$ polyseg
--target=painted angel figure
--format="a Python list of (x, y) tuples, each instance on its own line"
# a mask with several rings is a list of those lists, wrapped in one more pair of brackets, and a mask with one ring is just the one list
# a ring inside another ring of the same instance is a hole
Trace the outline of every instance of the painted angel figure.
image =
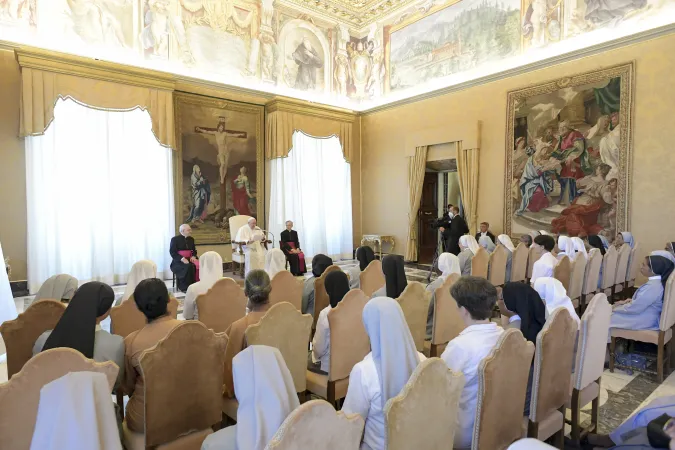
[(87, 43), (102, 44), (115, 47), (127, 47), (125, 38), (120, 20), (116, 15), (114, 10), (132, 8), (130, 0), (66, 0), (70, 10), (70, 17), (73, 23), (73, 27), (76, 33)]

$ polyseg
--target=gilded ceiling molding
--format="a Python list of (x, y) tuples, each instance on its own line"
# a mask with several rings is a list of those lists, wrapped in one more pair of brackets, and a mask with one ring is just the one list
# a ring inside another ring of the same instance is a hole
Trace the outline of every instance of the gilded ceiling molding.
[(275, 99), (265, 105), (265, 110), (267, 114), (280, 111), (309, 116), (350, 123), (354, 122), (358, 114), (352, 110), (314, 104), (304, 101), (289, 99)]
[(373, 23), (384, 19), (400, 9), (415, 3), (418, 0), (282, 0), (281, 4), (298, 7), (306, 11), (308, 10), (315, 14), (322, 16), (329, 17), (350, 27), (358, 31), (361, 31)]

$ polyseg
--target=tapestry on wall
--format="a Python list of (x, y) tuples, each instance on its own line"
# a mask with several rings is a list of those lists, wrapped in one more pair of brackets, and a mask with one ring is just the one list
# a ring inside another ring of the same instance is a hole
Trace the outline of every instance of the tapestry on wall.
[(262, 127), (263, 123), (263, 107), (185, 94), (175, 94), (177, 161), (174, 168), (175, 177), (176, 207), (177, 224), (186, 223), (191, 225), (193, 238), (200, 244), (216, 244), (229, 243), (231, 238), (228, 219), (234, 215), (263, 216), (264, 200), (264, 164)]
[(633, 63), (623, 65), (553, 81), (509, 92), (507, 103), (507, 120), (504, 230), (507, 234), (518, 235), (538, 230), (575, 236), (598, 234), (614, 236), (617, 231), (627, 230), (630, 189)]

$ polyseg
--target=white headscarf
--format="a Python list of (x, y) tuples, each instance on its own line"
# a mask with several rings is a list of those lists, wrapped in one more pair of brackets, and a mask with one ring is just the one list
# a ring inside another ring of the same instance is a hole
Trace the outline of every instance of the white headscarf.
[(480, 247), (474, 236), (470, 235), (464, 235), (460, 237), (459, 241), (459, 245), (460, 245), (465, 248), (470, 248), (468, 249), (474, 254), (474, 256)]
[(548, 232), (544, 230), (539, 230), (539, 234), (542, 235), (546, 235), (550, 236), (552, 235)]
[(442, 273), (440, 277), (444, 279), (452, 274), (456, 274), (461, 275), (461, 269), (459, 264), (459, 260), (457, 256), (451, 253), (445, 253), (440, 254), (438, 261), (438, 268)]
[(490, 237), (486, 236), (481, 236), (479, 239), (479, 245), (486, 249), (488, 253), (492, 253), (496, 247), (494, 243)]
[(536, 280), (534, 284), (534, 288), (539, 294), (546, 305), (546, 316), (547, 318), (552, 314), (554, 310), (561, 307), (567, 309), (574, 320), (579, 324), (580, 320), (569, 297), (567, 296), (565, 288), (559, 280), (551, 277), (544, 277)]
[(517, 441), (510, 445), (507, 450), (544, 450), (555, 449), (555, 448), (537, 439), (531, 438), (526, 438)]
[(634, 238), (631, 232), (621, 232), (620, 234), (622, 235), (624, 242), (624, 243), (628, 244), (631, 248), (634, 248)]
[(210, 251), (203, 253), (199, 259), (199, 273), (200, 283), (209, 288), (223, 277), (223, 266), (222, 257), (216, 252)]
[(73, 276), (66, 274), (58, 274), (60, 275), (55, 275), (47, 279), (41, 286), (34, 299), (36, 301), (43, 299), (54, 299), (58, 300), (65, 299), (72, 299), (78, 287), (78, 280)]
[(285, 271), (286, 261), (286, 256), (283, 251), (277, 248), (274, 248), (267, 252), (265, 259), (265, 270), (268, 274), (271, 280), (278, 272)]
[(504, 234), (502, 234), (498, 236), (498, 241), (506, 248), (510, 251), (512, 252), (516, 249), (511, 239), (508, 235)]
[(389, 399), (398, 395), (407, 382), (420, 361), (413, 339), (401, 308), (397, 301), (387, 297), (377, 297), (367, 302), (362, 315), (365, 328), (370, 339), (372, 357), (375, 364), (380, 385), (381, 399), (381, 406), (383, 410)]
[(675, 256), (671, 253), (669, 251), (663, 250), (655, 250), (650, 253), (651, 256), (661, 256), (668, 259), (669, 260), (675, 264)]
[(103, 373), (86, 372), (71, 372), (43, 386), (40, 393), (37, 417), (30, 448), (36, 450), (87, 449), (122, 450), (113, 404), (110, 400), (110, 389), (107, 378)]
[(140, 282), (146, 279), (157, 277), (157, 266), (152, 260), (141, 260), (134, 263), (127, 279), (127, 283), (124, 294), (122, 298), (123, 302), (133, 295), (135, 289)]
[(575, 253), (574, 244), (570, 238), (566, 236), (560, 236), (558, 239), (558, 248), (563, 252), (570, 258), (574, 258)]
[(268, 346), (253, 345), (238, 353), (233, 360), (233, 378), (236, 397), (239, 403), (237, 414), (236, 444), (238, 449), (255, 450), (263, 450), (286, 418), (299, 404), (298, 398), (292, 377), (279, 350)]
[(577, 252), (583, 253), (586, 258), (588, 258), (588, 254), (584, 243), (582, 239), (578, 237), (574, 237), (572, 238), (571, 238), (574, 248)]
[(532, 237), (533, 241), (536, 237), (541, 235), (542, 234), (538, 231), (534, 230), (527, 233)]

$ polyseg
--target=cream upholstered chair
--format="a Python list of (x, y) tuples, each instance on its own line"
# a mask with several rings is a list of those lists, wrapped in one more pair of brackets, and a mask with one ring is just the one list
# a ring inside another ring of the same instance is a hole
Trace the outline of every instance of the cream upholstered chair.
[(528, 260), (529, 250), (525, 244), (521, 242), (515, 249), (512, 254), (511, 275), (510, 281), (523, 281), (527, 278), (528, 264)]
[(637, 259), (639, 244), (636, 243), (632, 249), (629, 259), (629, 263), (627, 271), (626, 281), (626, 285), (629, 290), (630, 288), (630, 296), (635, 289), (635, 281), (640, 268), (640, 263)]
[(612, 294), (613, 295), (623, 292), (625, 287), (627, 272), (632, 249), (628, 244), (623, 244), (617, 253), (617, 260), (614, 283)]
[(569, 291), (571, 275), (572, 273), (572, 262), (568, 256), (565, 256), (561, 259), (560, 259), (554, 269), (553, 277), (561, 282), (565, 288), (566, 291)]
[(598, 283), (603, 259), (600, 250), (595, 248), (590, 250), (586, 266), (582, 291), (582, 308), (589, 302), (592, 297), (598, 290)]
[(549, 317), (546, 323), (538, 335), (534, 360), (529, 421), (526, 416), (523, 421), (523, 435), (527, 430), (527, 437), (531, 437), (544, 440), (556, 435), (555, 441), (558, 448), (563, 449), (564, 433), (564, 410), (570, 394), (570, 387), (574, 347), (577, 334), (577, 324), (572, 318), (568, 310), (564, 308), (557, 308)]
[(487, 279), (488, 275), (489, 259), (490, 255), (484, 248), (480, 247), (474, 256), (471, 261), (471, 276), (481, 277)]
[(238, 215), (230, 217), (228, 220), (230, 235), (232, 255), (232, 273), (235, 274), (235, 263), (238, 263), (240, 274), (243, 278), (244, 273), (245, 257), (242, 247), (243, 243), (239, 243), (235, 241), (237, 233), (241, 227), (247, 224), (251, 216), (243, 215)]
[[(576, 356), (575, 371), (572, 375), (572, 394), (566, 405), (571, 411), (571, 438), (579, 446), (582, 433), (596, 432), (598, 424), (598, 413), (601, 377), (603, 373), (606, 348), (606, 336), (608, 336), (612, 309), (605, 295), (601, 293), (593, 297), (581, 319), (579, 327), (578, 346)], [(581, 429), (580, 408), (592, 402), (591, 425), (585, 429)]]
[(524, 339), (522, 333), (515, 329), (508, 329), (500, 336), (496, 345), (487, 357), (482, 360), (478, 369), (479, 384), (476, 413), (471, 450), (504, 450), (512, 443), (521, 437), (522, 415), (525, 402), (529, 373), (535, 346)]
[(197, 319), (206, 325), (207, 328), (212, 329), (217, 333), (225, 332), (230, 325), (237, 320), (245, 316), (246, 312), (247, 299), (242, 288), (231, 278), (222, 278), (215, 283), (206, 293), (198, 296), (196, 302), (199, 314)]
[(221, 397), (223, 382), (227, 336), (223, 334), (218, 335), (198, 321), (185, 321), (170, 331), (167, 336), (151, 348), (143, 352), (140, 357), (140, 365), (145, 381), (145, 433), (130, 431), (124, 422), (123, 427), (124, 442), (127, 450), (155, 448), (163, 450), (190, 450), (200, 448), (203, 441), (212, 431), (211, 427), (221, 422)]
[(369, 299), (360, 289), (355, 289), (348, 292), (336, 307), (330, 310), (328, 318), (330, 333), (330, 367), (328, 375), (325, 375), (306, 370), (306, 386), (308, 391), (326, 399), (333, 406), (337, 400), (346, 397), (349, 383), (349, 376), (354, 365), (363, 360), (370, 351), (370, 341), (363, 324), (362, 317), (363, 310)]
[(303, 283), (287, 271), (280, 271), (271, 279), (271, 291), (269, 301), (271, 305), (282, 302), (286, 302), (290, 303), (300, 311), (302, 302)]
[(603, 258), (602, 271), (602, 283), (601, 287), (603, 292), (610, 298), (611, 298), (616, 272), (616, 267), (618, 258), (618, 254), (613, 245), (610, 245)]
[(55, 348), (40, 353), (27, 362), (19, 372), (7, 382), (0, 384), (0, 449), (29, 449), (36, 423), (41, 387), (71, 372), (85, 371), (103, 373), (107, 378), (110, 391), (112, 391), (119, 369), (116, 364), (112, 362), (98, 363), (85, 357), (78, 351), (68, 348)]
[(65, 298), (70, 299), (78, 287), (78, 280), (73, 276), (66, 274), (58, 274), (47, 279), (42, 285), (34, 297), (33, 302), (36, 302), (45, 299), (51, 299), (59, 301)]
[[(119, 306), (113, 306), (110, 313), (111, 321), (111, 333), (122, 336), (124, 338), (133, 332), (142, 329), (147, 323), (147, 319), (143, 313), (138, 308), (132, 295), (127, 300), (122, 302)], [(171, 316), (176, 320), (179, 305), (176, 298), (170, 295), (167, 308)]]
[(357, 450), (359, 447), (365, 423), (359, 414), (347, 415), (340, 411), (336, 411), (331, 405), (322, 400), (311, 400), (301, 405), (289, 414), (265, 448), (265, 450), (292, 450), (311, 449), (334, 450)]
[(0, 330), (7, 352), (7, 368), (8, 378), (19, 372), (26, 363), (30, 360), (33, 355), (32, 351), (36, 340), (44, 331), (53, 330), (67, 306), (59, 301), (46, 299), (32, 304), (14, 320), (6, 321), (0, 325)]
[[(449, 448), (454, 440), (460, 398), (465, 382), (463, 373), (451, 371), (441, 358), (430, 358), (419, 364), (400, 393), (387, 402), (384, 409), (385, 416), (386, 446), (387, 450), (407, 450), (417, 448), (428, 450), (439, 450)], [(444, 422), (442, 426), (434, 426), (440, 420)]]
[(587, 262), (586, 256), (582, 253), (578, 253), (572, 262), (571, 273), (568, 294), (575, 308), (580, 308), (582, 303), (581, 299), (584, 279)]
[[(489, 256), (489, 269), (488, 274), (490, 283), (496, 286), (501, 286), (505, 283), (506, 275), (506, 270), (508, 255), (508, 251), (501, 243), (496, 246), (494, 251)], [(472, 261), (472, 268), (473, 266), (473, 259)]]
[(544, 252), (543, 249), (539, 249), (532, 245), (529, 249), (528, 253), (527, 272), (527, 278), (529, 281), (532, 277), (534, 263), (540, 259)]
[(446, 279), (443, 285), (436, 290), (434, 296), (435, 300), (432, 333), (432, 338), (430, 342), (429, 356), (433, 357), (440, 356), (445, 348), (448, 342), (456, 337), (460, 332), (464, 330), (465, 326), (460, 316), (457, 304), (450, 292), (452, 285), (460, 278), (458, 274), (453, 274)]
[(672, 337), (673, 327), (675, 323), (675, 278), (671, 275), (668, 279), (665, 287), (663, 304), (659, 324), (659, 330), (633, 330), (617, 328), (611, 328), (610, 333), (611, 337), (610, 348), (610, 372), (614, 372), (615, 362), (615, 350), (616, 338), (620, 338), (649, 343), (657, 345), (657, 378), (659, 382), (663, 381), (665, 359), (670, 360), (670, 352), (668, 352), (668, 356), (664, 356), (665, 350), (665, 346), (670, 343), (669, 347), (673, 346)]
[(400, 305), (418, 351), (422, 352), (424, 349), (424, 343), (426, 332), (426, 324), (429, 306), (431, 299), (431, 293), (426, 291), (425, 286), (418, 282), (412, 281), (407, 286), (403, 292), (397, 300)]
[(315, 279), (314, 284), (315, 291), (314, 294), (314, 310), (312, 326), (312, 330), (315, 330), (319, 314), (323, 309), (329, 305), (329, 298), (325, 286), (325, 279), (329, 272), (342, 270), (336, 265), (330, 265), (321, 276)]
[(382, 264), (380, 260), (373, 260), (368, 265), (360, 274), (360, 288), (369, 299), (373, 293), (385, 285), (385, 278), (382, 269)]

